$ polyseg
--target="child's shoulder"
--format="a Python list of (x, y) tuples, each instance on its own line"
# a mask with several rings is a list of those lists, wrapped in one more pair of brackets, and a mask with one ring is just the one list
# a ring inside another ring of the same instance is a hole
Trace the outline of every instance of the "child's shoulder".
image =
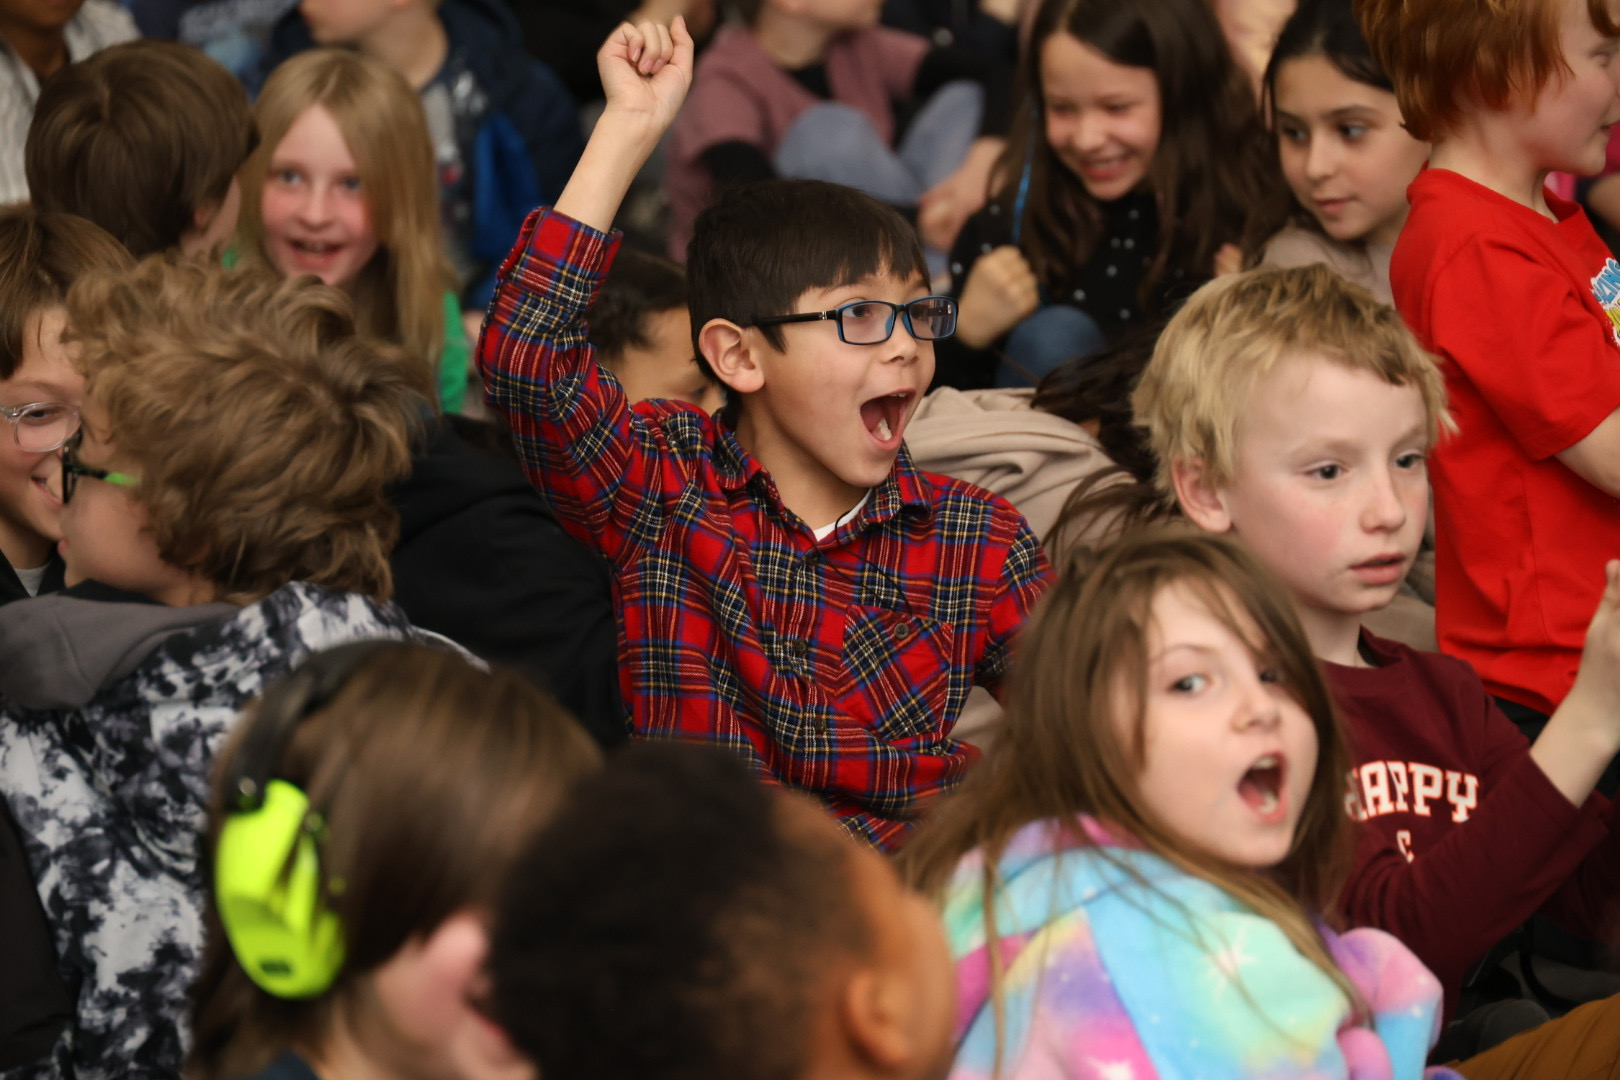
[(916, 468), (907, 457), (904, 467), (897, 465), (897, 471), (901, 479), (902, 499), (908, 496), (905, 474), (909, 471), (916, 479), (915, 498), (926, 502), (933, 512), (936, 524), (947, 531), (964, 528), (970, 525), (983, 525), (991, 530), (990, 535), (1010, 540), (1020, 531), (1029, 532), (1029, 527), (1022, 513), (1004, 497), (976, 484), (949, 476)]

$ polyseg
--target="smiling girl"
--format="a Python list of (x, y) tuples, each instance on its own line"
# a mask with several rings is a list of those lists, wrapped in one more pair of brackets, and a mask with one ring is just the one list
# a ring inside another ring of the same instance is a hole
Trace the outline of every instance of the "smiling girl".
[[(1224, 268), (1236, 268), (1236, 252), (1251, 205), (1263, 205), (1276, 182), (1250, 86), (1233, 61), (1206, 0), (1045, 0), (1037, 12), (1019, 82), (1022, 105), (998, 171), (1000, 187), (986, 208), (967, 222), (951, 254), (950, 271), (961, 308), (955, 343), (940, 349), (941, 385), (1029, 385), (1064, 360), (1097, 352)], [(1007, 356), (998, 372), (998, 349)]]
[(1389, 264), (1395, 241), (1407, 217), (1406, 189), (1429, 155), (1429, 144), (1412, 137), (1403, 126), (1392, 84), (1373, 58), (1347, 0), (1306, 0), (1283, 28), (1264, 77), (1264, 93), (1270, 103), (1281, 168), (1292, 194), (1286, 210), (1294, 222), (1267, 243), (1262, 261), (1268, 265), (1291, 266), (1323, 262), (1390, 304)]
[(903, 857), (916, 883), (942, 898), (959, 989), (957, 1077), (1114, 1076), (1416, 1077), (1435, 1031), (1441, 991), (1433, 976), (1394, 937), (1363, 929), (1337, 935), (1321, 926), (1344, 869), (1346, 752), (1321, 675), (1285, 592), (1253, 559), (1227, 540), (1139, 533), (1103, 553), (1088, 573), (1069, 573), (1059, 581), (1025, 631), (1003, 726), (979, 770), (918, 834)]
[(286, 277), (310, 273), (350, 294), (362, 329), (433, 361), (438, 369), (440, 402), (446, 411), (457, 411), (465, 399), (469, 352), (455, 294), (455, 277), (443, 252), (433, 151), (418, 97), (400, 75), (381, 61), (351, 51), (326, 49), (302, 53), (279, 66), (268, 79), (254, 111), (262, 140), (241, 174), (243, 201), (237, 244), (244, 262), (266, 262)]

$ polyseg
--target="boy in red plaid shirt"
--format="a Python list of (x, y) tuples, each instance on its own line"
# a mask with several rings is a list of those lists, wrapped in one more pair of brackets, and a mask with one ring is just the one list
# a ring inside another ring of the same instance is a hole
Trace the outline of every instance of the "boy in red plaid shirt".
[(808, 181), (774, 181), (729, 192), (700, 218), (687, 263), (697, 362), (727, 387), (728, 405), (715, 418), (677, 401), (630, 403), (587, 345), (585, 313), (618, 245), (610, 224), (630, 181), (676, 113), (691, 79), (691, 40), (679, 18), (672, 27), (620, 25), (598, 55), (608, 106), (557, 205), (532, 213), (505, 265), (478, 352), (491, 403), (508, 415), (531, 480), (551, 499), (564, 525), (612, 561), (620, 617), (621, 679), (635, 735), (720, 743), (749, 758), (762, 773), (819, 796), (852, 833), (883, 848), (896, 847), (926, 798), (957, 783), (977, 755), (949, 734), (972, 684), (999, 689), (1014, 638), (1050, 573), (1038, 542), (1020, 515), (1004, 501), (970, 485), (916, 471), (901, 443), (905, 425), (933, 376), (933, 341), (954, 330), (955, 301), (929, 295), (921, 250), (910, 227), (890, 209), (849, 189)]

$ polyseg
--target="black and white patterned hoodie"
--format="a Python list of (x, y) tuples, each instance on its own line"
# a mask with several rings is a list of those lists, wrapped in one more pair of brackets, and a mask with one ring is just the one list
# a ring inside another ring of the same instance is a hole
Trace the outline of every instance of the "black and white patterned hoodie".
[(221, 603), (173, 609), (93, 586), (0, 607), (0, 789), (15, 817), (54, 939), (60, 970), (75, 1005), (75, 1018), (46, 1061), (5, 1077), (177, 1078), (188, 1042), (189, 993), (201, 959), (203, 885), (199, 864), (213, 758), (242, 705), (311, 652), (359, 638), (408, 638), (448, 646), (447, 640), (412, 627), (395, 606), (295, 582), (245, 608)]

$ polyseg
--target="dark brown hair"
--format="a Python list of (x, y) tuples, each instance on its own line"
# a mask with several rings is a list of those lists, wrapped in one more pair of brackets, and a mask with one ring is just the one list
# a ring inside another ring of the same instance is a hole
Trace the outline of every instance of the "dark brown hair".
[(350, 301), (341, 291), (302, 279), (283, 281), (268, 271), (232, 270), (170, 255), (151, 257), (131, 272), (88, 274), (68, 294), (68, 325), (79, 342), (90, 419), (106, 426), (116, 460), (140, 478), (132, 493), (143, 504), (162, 559), (216, 584), (222, 599), (251, 603), (293, 580), (385, 599), (391, 592), (389, 557), (399, 524), (385, 487), (409, 472), (411, 439), (429, 414), (432, 388), (426, 368), (401, 348), (357, 335)]
[(997, 176), (1001, 187), (995, 197), (1008, 215), (1018, 212), (1019, 192), (1027, 172), (1028, 196), (1022, 211), (1021, 247), (1042, 284), (1051, 285), (1088, 260), (1102, 236), (1101, 212), (1082, 184), (1061, 162), (1047, 141), (1042, 69), (1043, 44), (1055, 34), (1068, 34), (1119, 64), (1152, 69), (1160, 92), (1161, 131), (1148, 173), (1159, 203), (1161, 241), (1137, 296), (1144, 310), (1155, 313), (1154, 291), (1169, 270), (1183, 269), (1196, 281), (1211, 277), (1216, 252), (1226, 243), (1244, 240), (1250, 208), (1282, 184), (1255, 106), (1251, 85), (1235, 63), (1206, 0), (1042, 0), (1018, 74), (1019, 106)]
[(32, 199), (41, 208), (75, 213), (98, 223), (138, 257), (178, 247), (184, 234), (195, 228), (197, 212), (220, 206), (234, 177), (257, 144), (257, 131), (244, 89), (226, 69), (198, 49), (172, 42), (144, 39), (113, 46), (67, 67), (43, 86), (29, 130), (25, 151), (25, 168)]
[(134, 262), (116, 240), (96, 225), (70, 214), (44, 210), (28, 204), (0, 207), (0, 296), (6, 299), (0, 307), (0, 379), (12, 378), (23, 361), (24, 338), (30, 318), (43, 309), (63, 305), (73, 282), (94, 270), (123, 270)]
[[(716, 377), (696, 344), (703, 325), (718, 317), (749, 327), (756, 319), (789, 313), (800, 296), (809, 290), (837, 287), (883, 272), (902, 279), (929, 277), (919, 239), (910, 224), (892, 208), (852, 188), (816, 180), (770, 180), (736, 186), (698, 216), (687, 254), (688, 296), (696, 360), (706, 377)], [(761, 327), (761, 334), (779, 352), (786, 346), (781, 326)]]
[(619, 750), (597, 776), (588, 778), (513, 867), (500, 907), (490, 966), (496, 1016), (548, 1080), (789, 1080), (804, 1075), (816, 1016), (825, 1006), (828, 968), (871, 947), (865, 913), (852, 892), (854, 841), (839, 834), (804, 797), (764, 785), (732, 754), (718, 747), (648, 741)]
[[(957, 792), (943, 800), (899, 858), (910, 879), (925, 892), (939, 893), (966, 854), (982, 852), (987, 940), (996, 941), (993, 899), (998, 889), (997, 862), (1016, 832), (1033, 822), (1069, 823), (1086, 814), (1125, 833), (1184, 872), (1215, 884), (1279, 926), (1296, 948), (1358, 1000), (1314, 926), (1313, 918), (1330, 913), (1348, 867), (1351, 822), (1344, 809), (1350, 760), (1329, 692), (1286, 591), (1262, 565), (1233, 541), (1213, 536), (1147, 530), (1134, 532), (1093, 559), (1082, 555), (1060, 576), (1021, 635), (1002, 723), (986, 757)], [(1312, 719), (1318, 743), (1316, 767), (1288, 856), (1267, 874), (1232, 866), (1194, 848), (1166, 828), (1140, 798), (1135, 779), (1143, 769), (1149, 634), (1154, 598), (1171, 586), (1187, 589), (1218, 619), (1279, 670), (1279, 682)], [(1123, 699), (1134, 709), (1133, 736), (1123, 737), (1116, 713)]]
[(621, 248), (598, 291), (587, 316), (589, 342), (597, 351), (599, 360), (611, 364), (621, 359), (628, 348), (647, 348), (650, 343), (647, 321), (651, 316), (687, 307), (686, 275), (676, 263), (657, 255)]
[[(344, 888), (327, 899), (342, 925), (346, 956), (333, 988), (315, 999), (277, 1000), (253, 984), (232, 953), (211, 899), (206, 914), (206, 949), (202, 972), (194, 988), (194, 1044), (185, 1072), (202, 1080), (226, 1080), (259, 1072), (282, 1050), (315, 1048), (329, 1036), (364, 976), (381, 966), (412, 938), (428, 934), (457, 910), (494, 905), (506, 866), (561, 803), (574, 783), (598, 767), (599, 751), (561, 706), (517, 674), (499, 669), (485, 673), (455, 652), (402, 644), (385, 648), (365, 659), (330, 703), (301, 722), (274, 775), (303, 789), (327, 825), (320, 853), (323, 881), (341, 880)], [(252, 706), (216, 762), (208, 850), (217, 842), (228, 794), (222, 786), (256, 706)]]
[[(1544, 87), (1568, 70), (1560, 46), (1560, 0), (1494, 0), (1459, 4), (1449, 0), (1355, 0), (1354, 7), (1373, 55), (1390, 77), (1406, 127), (1415, 138), (1434, 142), (1450, 133), (1476, 101), (1491, 109), (1502, 109), (1518, 99), (1532, 106)], [(1605, 0), (1585, 0), (1590, 23), (1604, 36), (1620, 36), (1620, 29)]]

